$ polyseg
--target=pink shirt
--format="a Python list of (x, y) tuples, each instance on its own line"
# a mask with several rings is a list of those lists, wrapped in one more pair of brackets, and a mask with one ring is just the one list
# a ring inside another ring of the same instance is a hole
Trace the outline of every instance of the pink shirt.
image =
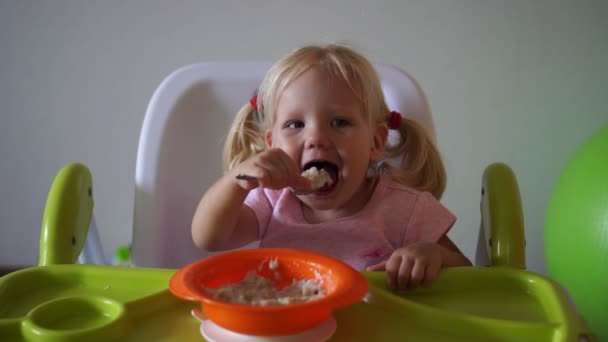
[(418, 191), (395, 182), (385, 176), (381, 176), (369, 201), (360, 211), (351, 216), (314, 224), (305, 221), (298, 198), (289, 190), (254, 189), (250, 192), (245, 202), (256, 214), (259, 226), (260, 247), (272, 247), (295, 248), (313, 251), (334, 257), (347, 263), (357, 270), (363, 271), (366, 267), (380, 262), (388, 258), (394, 250), (412, 243), (422, 241), (430, 241), (434, 242), (447, 233), (457, 218), (429, 193)]

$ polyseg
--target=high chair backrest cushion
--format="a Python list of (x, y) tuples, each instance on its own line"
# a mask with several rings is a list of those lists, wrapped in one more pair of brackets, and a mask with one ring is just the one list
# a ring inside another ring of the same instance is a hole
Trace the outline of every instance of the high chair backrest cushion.
[[(145, 267), (178, 268), (211, 254), (198, 249), (192, 241), (190, 230), (193, 213), (202, 195), (222, 174), (221, 162), (223, 146), (226, 134), (236, 113), (250, 98), (254, 93), (271, 64), (258, 62), (215, 62), (196, 64), (180, 68), (168, 76), (157, 88), (149, 103), (141, 131), (137, 155), (135, 178), (134, 221), (132, 244), (133, 263), (138, 266)], [(387, 103), (390, 109), (421, 122), (434, 138), (434, 126), (429, 106), (424, 93), (417, 82), (404, 71), (390, 65), (375, 65), (380, 77)]]

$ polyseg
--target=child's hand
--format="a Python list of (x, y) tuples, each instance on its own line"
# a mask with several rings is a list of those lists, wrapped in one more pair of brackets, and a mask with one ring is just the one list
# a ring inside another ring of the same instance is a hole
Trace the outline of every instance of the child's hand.
[(418, 242), (396, 250), (387, 260), (375, 265), (370, 266), (365, 270), (370, 271), (376, 271), (385, 270), (387, 274), (387, 284), (390, 289), (397, 291), (402, 291), (408, 289), (413, 289), (420, 285), (428, 286), (435, 280), (442, 265), (442, 260), (441, 247), (437, 243), (429, 242)]
[(254, 156), (238, 165), (230, 172), (234, 174), (243, 174), (257, 178), (257, 181), (237, 180), (238, 184), (245, 190), (250, 190), (257, 187), (261, 187), (273, 189), (281, 189), (287, 187), (301, 188), (306, 189), (311, 186), (310, 180), (300, 175), (299, 167), (285, 152), (280, 149), (271, 149)]

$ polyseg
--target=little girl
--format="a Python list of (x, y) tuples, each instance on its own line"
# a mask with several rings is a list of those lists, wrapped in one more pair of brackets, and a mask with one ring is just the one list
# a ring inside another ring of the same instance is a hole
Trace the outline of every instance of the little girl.
[[(362, 271), (386, 270), (389, 289), (400, 290), (431, 284), (442, 267), (471, 265), (469, 261), (446, 235), (455, 221), (455, 216), (439, 203), (446, 181), (445, 170), (436, 147), (422, 126), (387, 108), (377, 74), (369, 61), (356, 52), (344, 46), (304, 46), (290, 53), (278, 61), (268, 72), (259, 89), (258, 95), (242, 108), (231, 127), (224, 153), (225, 174), (205, 194), (197, 207), (192, 224), (192, 237), (197, 246), (209, 251), (232, 249), (259, 240), (261, 247), (278, 247), (306, 249), (335, 257)], [(330, 175), (331, 180), (319, 189), (310, 189), (311, 181), (300, 174), (314, 166)], [(400, 132), (400, 142), (390, 146), (387, 140), (389, 128)], [(315, 190), (307, 193), (301, 189)]]

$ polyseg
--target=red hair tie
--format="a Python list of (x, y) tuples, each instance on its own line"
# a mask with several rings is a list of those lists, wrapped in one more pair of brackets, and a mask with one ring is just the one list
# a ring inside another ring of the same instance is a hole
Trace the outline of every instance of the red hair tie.
[(257, 110), (257, 95), (255, 95), (249, 100), (251, 101), (249, 101), (252, 107), (256, 110)]
[(395, 111), (391, 111), (387, 119), (388, 128), (393, 130), (397, 130), (401, 127), (402, 117), (400, 113)]

